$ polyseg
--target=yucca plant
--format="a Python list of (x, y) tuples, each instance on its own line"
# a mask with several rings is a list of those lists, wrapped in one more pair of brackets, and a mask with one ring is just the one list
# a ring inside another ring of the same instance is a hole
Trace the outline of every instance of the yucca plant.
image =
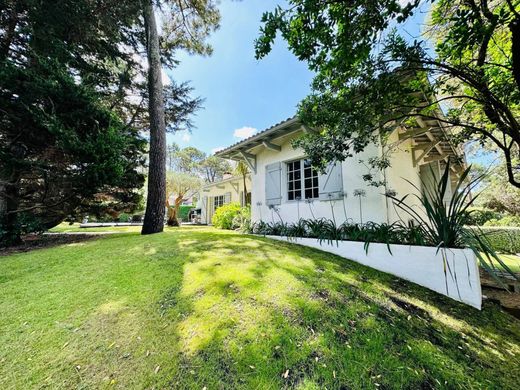
[[(420, 195), (414, 194), (422, 206), (424, 214), (406, 202), (409, 194), (399, 199), (391, 195), (386, 195), (393, 200), (395, 205), (417, 221), (417, 225), (412, 232), (415, 237), (421, 236), (428, 243), (437, 247), (443, 253), (445, 277), (449, 273), (455, 280), (457, 275), (453, 275), (445, 255), (445, 250), (449, 248), (470, 248), (474, 253), (482, 267), (492, 275), (498, 282), (502, 284), (501, 280), (497, 277), (495, 262), (517, 279), (517, 277), (493, 250), (484, 232), (479, 228), (467, 228), (465, 224), (469, 207), (477, 200), (478, 195), (472, 196), (473, 191), (482, 179), (482, 175), (470, 179), (471, 166), (465, 169), (458, 179), (450, 197), (448, 193), (450, 181), (450, 161), (448, 161), (441, 177), (433, 184), (422, 182), (422, 189), (406, 179), (409, 184), (415, 188)], [(431, 174), (435, 177), (433, 170), (430, 166)]]

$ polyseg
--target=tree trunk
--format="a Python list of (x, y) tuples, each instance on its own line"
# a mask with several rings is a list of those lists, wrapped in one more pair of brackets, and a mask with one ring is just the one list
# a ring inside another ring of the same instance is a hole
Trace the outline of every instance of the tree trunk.
[(181, 202), (182, 204), (183, 197), (178, 196), (175, 200), (173, 208), (172, 206), (171, 208), (168, 201), (168, 217), (167, 222), (168, 226), (178, 226), (182, 225), (178, 218), (180, 206)]
[[(10, 182), (0, 185), (0, 247), (3, 246), (15, 245), (21, 243), (20, 231), (17, 227), (17, 213), (15, 212), (18, 208), (19, 203), (18, 184)], [(0, 178), (1, 181), (4, 178)]]
[(163, 94), (162, 76), (161, 72), (162, 68), (158, 33), (152, 0), (143, 0), (143, 10), (146, 34), (147, 55), (149, 67), (148, 74), (149, 106), (150, 130), (149, 170), (148, 179), (148, 192), (146, 210), (141, 234), (150, 234), (162, 232), (164, 228), (166, 189), (166, 135), (164, 101)]

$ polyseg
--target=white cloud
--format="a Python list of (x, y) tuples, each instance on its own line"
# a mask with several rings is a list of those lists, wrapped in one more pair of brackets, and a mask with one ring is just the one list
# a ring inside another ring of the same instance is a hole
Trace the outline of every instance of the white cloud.
[(188, 133), (184, 133), (182, 136), (182, 141), (187, 142), (189, 142), (191, 139), (191, 135)]
[(234, 131), (234, 137), (238, 138), (243, 139), (247, 138), (251, 136), (258, 131), (256, 130), (258, 129), (251, 127), (246, 126), (238, 129), (236, 129)]
[(218, 146), (220, 147), (213, 148), (211, 151), (212, 154), (214, 154), (226, 148), (223, 146)]

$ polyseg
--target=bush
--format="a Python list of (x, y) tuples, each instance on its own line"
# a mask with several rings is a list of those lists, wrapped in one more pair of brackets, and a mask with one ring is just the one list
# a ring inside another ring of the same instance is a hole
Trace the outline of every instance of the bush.
[(139, 214), (134, 214), (133, 216), (132, 214), (131, 221), (133, 223), (139, 223), (143, 221), (143, 215)]
[(488, 221), (501, 218), (502, 214), (493, 210), (485, 208), (479, 208), (476, 207), (472, 208), (468, 208), (467, 214), (464, 222), (466, 225), (477, 226), (481, 226), (485, 225)]
[(520, 216), (505, 216), (505, 217), (498, 219), (492, 219), (488, 221), (483, 225), (485, 226), (494, 226), (515, 227), (520, 227)]
[(131, 221), (131, 215), (126, 213), (121, 213), (119, 216), (118, 221), (121, 222), (126, 223)]
[(249, 209), (245, 207), (241, 207), (239, 203), (229, 203), (218, 208), (215, 212), (212, 218), (212, 224), (218, 228), (232, 230), (241, 227), (238, 225), (243, 215), (245, 219), (249, 212)]
[(185, 205), (180, 205), (179, 210), (178, 218), (180, 221), (187, 222), (189, 221), (189, 213), (193, 208), (193, 206)]
[(507, 228), (509, 229), (501, 228), (485, 227), (481, 229), (485, 234), (490, 244), (495, 251), (513, 254), (517, 254), (520, 253), (520, 228)]

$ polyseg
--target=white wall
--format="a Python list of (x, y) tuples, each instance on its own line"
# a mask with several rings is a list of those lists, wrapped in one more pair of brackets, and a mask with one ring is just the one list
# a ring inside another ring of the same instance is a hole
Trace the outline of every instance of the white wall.
[[(203, 219), (200, 223), (207, 224), (211, 224), (211, 218), (214, 212), (210, 208), (211, 203), (209, 198), (217, 196), (224, 196), (229, 193), (230, 195), (230, 203), (238, 203), (242, 204), (244, 188), (242, 177), (234, 177), (234, 178), (211, 184), (212, 185), (206, 185), (200, 192), (198, 197), (197, 208), (203, 209), (202, 215)], [(251, 180), (248, 176), (246, 179), (247, 192), (251, 192), (252, 186)]]
[[(331, 203), (334, 209), (334, 215), (338, 225), (344, 222), (347, 218), (357, 222), (361, 222), (360, 209), (360, 199), (352, 194), (357, 189), (364, 189), (367, 197), (361, 198), (361, 205), (363, 222), (372, 221), (380, 223), (390, 221), (394, 221), (398, 218), (391, 205), (387, 210), (387, 200), (384, 194), (385, 188), (369, 186), (362, 176), (370, 171), (359, 160), (366, 160), (372, 156), (381, 156), (381, 149), (375, 145), (369, 145), (364, 152), (344, 161), (342, 165), (343, 190), (346, 194), (343, 200), (323, 201), (315, 199), (311, 205), (312, 213), (307, 203), (303, 200), (299, 201), (288, 201), (287, 196), (287, 183), (286, 162), (305, 157), (303, 151), (299, 149), (293, 149), (289, 139), (282, 146), (281, 152), (265, 149), (257, 153), (257, 173), (252, 175), (252, 217), (253, 221), (263, 220), (267, 222), (277, 221), (281, 219), (285, 222), (294, 222), (301, 218), (313, 218), (312, 212), (315, 218), (333, 218)], [(401, 196), (411, 191), (411, 187), (401, 178), (404, 176), (419, 183), (418, 169), (413, 167), (411, 153), (404, 151), (397, 151), (392, 160), (393, 167), (388, 169), (387, 176), (389, 187), (396, 190)], [(265, 197), (265, 166), (278, 161), (282, 163), (282, 198), (281, 205), (278, 206), (280, 217), (266, 206)]]
[[(391, 167), (386, 169), (385, 173), (388, 184), (388, 190), (392, 190), (396, 192), (396, 198), (401, 199), (404, 195), (411, 194), (406, 198), (407, 203), (413, 206), (419, 211), (423, 211), (418, 198), (412, 195), (420, 195), (416, 188), (421, 189), (421, 179), (419, 166), (413, 166), (412, 150), (413, 142), (410, 138), (403, 141), (399, 141), (397, 132), (393, 132), (388, 139), (385, 151), (390, 152), (390, 159)], [(388, 219), (390, 222), (401, 220), (406, 222), (411, 218), (406, 213), (393, 205), (392, 199), (386, 199), (385, 202), (387, 207)]]

